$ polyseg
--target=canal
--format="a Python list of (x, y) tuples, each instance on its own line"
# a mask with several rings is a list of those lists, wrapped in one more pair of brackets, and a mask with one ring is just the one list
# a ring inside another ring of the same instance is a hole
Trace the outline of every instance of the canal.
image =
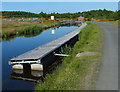
[[(28, 77), (26, 78), (30, 77), (30, 79), (33, 79), (34, 76), (29, 75), (29, 72), (26, 72), (24, 75), (20, 76), (19, 75), (21, 74), (15, 74), (15, 71), (12, 71), (11, 67), (8, 63), (9, 60), (15, 56), (17, 56), (26, 52), (35, 48), (39, 46), (41, 46), (47, 43), (63, 36), (76, 29), (77, 28), (79, 27), (77, 26), (60, 26), (62, 27), (55, 28), (51, 28), (46, 30), (42, 32), (38, 35), (33, 37), (28, 37), (20, 36), (22, 37), (17, 37), (8, 41), (2, 41), (0, 44), (2, 43), (2, 90), (33, 90), (35, 85), (37, 84), (35, 82), (25, 81), (24, 77)], [(35, 79), (39, 80), (42, 78), (38, 77), (35, 77)], [(20, 73), (22, 71), (16, 71)], [(34, 73), (35, 75), (38, 73)], [(23, 79), (20, 78), (22, 78), (23, 76)], [(14, 79), (13, 77), (14, 75)]]

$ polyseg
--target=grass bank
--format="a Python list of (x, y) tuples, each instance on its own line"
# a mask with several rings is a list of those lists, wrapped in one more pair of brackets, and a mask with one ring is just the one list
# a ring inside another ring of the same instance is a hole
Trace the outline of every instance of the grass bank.
[(118, 26), (120, 26), (120, 21), (116, 20), (118, 21), (109, 21), (106, 23)]
[(17, 36), (23, 36), (28, 37), (35, 36), (41, 33), (42, 31), (42, 30), (52, 27), (56, 25), (58, 25), (60, 24), (56, 22), (55, 24), (54, 21), (49, 21), (51, 20), (47, 21), (44, 21), (43, 23), (31, 21), (27, 22), (29, 21), (4, 21), (3, 19), (2, 24), (2, 36), (3, 40), (7, 40), (7, 39), (16, 37)]
[[(101, 28), (96, 24), (89, 24), (84, 28), (82, 29), (80, 34), (79, 35), (79, 40), (74, 46), (69, 54), (71, 55), (68, 57), (63, 58), (63, 62), (61, 67), (59, 68), (58, 72), (51, 74), (49, 74), (45, 77), (44, 82), (45, 83), (40, 82), (40, 83), (36, 85), (35, 90), (90, 90), (95, 89), (95, 86), (98, 73), (100, 64), (101, 64), (102, 49), (103, 33), (101, 30)], [(99, 54), (91, 56), (88, 56), (76, 57), (76, 54), (83, 52), (85, 52), (86, 51), (95, 52), (99, 52)]]
[(8, 39), (11, 37), (18, 36), (22, 36), (29, 37), (34, 36), (40, 33), (41, 31), (42, 33), (43, 28), (41, 26), (33, 25), (34, 26), (27, 27), (21, 30), (15, 31), (17, 32), (4, 33), (2, 34), (2, 38), (5, 39), (9, 38)]
[(51, 20), (47, 21), (47, 20), (42, 23), (41, 22), (33, 21), (12, 21), (2, 20), (2, 33), (10, 33), (22, 30), (27, 27), (29, 27), (35, 25), (45, 27), (50, 27), (54, 25), (54, 21), (49, 21)]

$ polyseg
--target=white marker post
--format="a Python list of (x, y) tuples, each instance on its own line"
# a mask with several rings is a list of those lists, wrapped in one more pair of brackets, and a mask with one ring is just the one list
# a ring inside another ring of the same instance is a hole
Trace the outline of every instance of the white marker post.
[[(54, 16), (51, 16), (51, 20), (53, 20), (54, 22), (54, 27), (55, 25), (55, 24)], [(53, 30), (50, 32), (53, 34), (55, 34), (55, 31)]]
[(51, 16), (51, 20), (54, 20), (54, 16)]

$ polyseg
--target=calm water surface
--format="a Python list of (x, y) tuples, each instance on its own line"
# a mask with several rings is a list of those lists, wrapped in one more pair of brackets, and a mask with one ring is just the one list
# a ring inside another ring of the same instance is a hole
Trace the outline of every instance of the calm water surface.
[[(17, 56), (24, 53), (37, 47), (43, 45), (60, 37), (61, 37), (66, 34), (72, 31), (77, 28), (79, 27), (75, 26), (71, 26), (69, 27), (63, 27), (55, 28), (51, 28), (42, 32), (42, 33), (37, 36), (28, 38), (26, 37), (16, 37), (16, 38), (9, 41), (2, 41), (2, 67), (3, 71), (2, 78), (2, 82), (3, 90), (33, 90), (36, 83), (22, 80), (15, 79), (11, 78), (12, 71), (11, 67), (8, 63), (9, 60), (15, 56)], [(52, 31), (53, 30), (55, 31)]]

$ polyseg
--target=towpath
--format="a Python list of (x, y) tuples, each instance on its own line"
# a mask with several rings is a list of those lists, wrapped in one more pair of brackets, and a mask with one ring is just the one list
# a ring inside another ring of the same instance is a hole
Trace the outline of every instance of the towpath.
[(96, 22), (103, 30), (104, 34), (104, 38), (103, 51), (103, 57), (102, 61), (103, 60), (102, 64), (100, 68), (100, 72), (96, 87), (96, 90), (118, 90), (118, 27), (116, 26), (110, 25), (112, 24), (108, 24), (101, 22), (102, 23)]

